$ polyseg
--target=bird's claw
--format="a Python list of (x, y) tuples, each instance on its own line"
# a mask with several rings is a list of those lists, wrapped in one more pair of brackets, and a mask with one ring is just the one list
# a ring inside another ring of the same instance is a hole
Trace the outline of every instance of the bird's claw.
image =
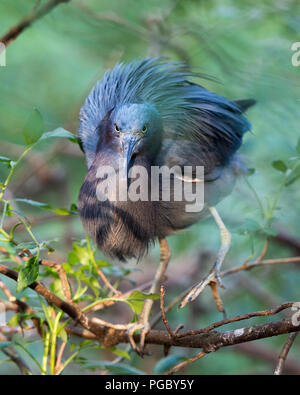
[(225, 288), (221, 280), (221, 278), (218, 270), (214, 267), (206, 277), (198, 284), (194, 287), (192, 289), (186, 296), (179, 306), (179, 308), (183, 308), (189, 303), (194, 301), (203, 291), (207, 286), (213, 283), (222, 288), (225, 289)]
[[(127, 331), (127, 333), (131, 347), (132, 347), (132, 351), (136, 352), (140, 357), (142, 357), (146, 354), (145, 349), (145, 339), (150, 329), (150, 326), (148, 322), (144, 323), (139, 322), (131, 324)], [(139, 330), (141, 331), (140, 336), (140, 343), (139, 348), (137, 345), (134, 339), (134, 335), (136, 331), (138, 331)]]

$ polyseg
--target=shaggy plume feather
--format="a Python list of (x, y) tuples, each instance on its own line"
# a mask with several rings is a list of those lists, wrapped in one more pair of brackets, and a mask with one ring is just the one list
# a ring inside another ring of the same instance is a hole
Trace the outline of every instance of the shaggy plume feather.
[(242, 110), (237, 103), (207, 90), (200, 86), (191, 82), (190, 79), (195, 79), (204, 76), (187, 70), (186, 64), (176, 62), (166, 63), (160, 58), (145, 58), (128, 64), (118, 63), (111, 71), (107, 71), (104, 76), (95, 86), (87, 98), (80, 112), (80, 120), (79, 133), (86, 155), (87, 164), (89, 168), (95, 157), (98, 140), (102, 136), (98, 134), (98, 126), (107, 113), (117, 107), (127, 103), (141, 103), (148, 102), (154, 105), (162, 118), (165, 136), (173, 139), (182, 138), (199, 143), (211, 150), (218, 152), (220, 163), (226, 163), (233, 153), (240, 147), (243, 134), (250, 129), (250, 124), (242, 115)]

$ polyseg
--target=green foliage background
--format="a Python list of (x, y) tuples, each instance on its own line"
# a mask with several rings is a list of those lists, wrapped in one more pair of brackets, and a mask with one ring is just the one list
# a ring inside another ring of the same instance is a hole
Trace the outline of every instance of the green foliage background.
[[(38, 21), (7, 48), (7, 67), (0, 67), (0, 155), (7, 156), (15, 160), (25, 148), (22, 129), (34, 107), (42, 114), (46, 132), (61, 127), (77, 134), (79, 108), (92, 87), (105, 71), (119, 61), (127, 61), (148, 55), (162, 55), (174, 59), (188, 61), (194, 69), (217, 78), (218, 82), (202, 81), (204, 86), (232, 99), (255, 97), (257, 105), (247, 113), (254, 132), (246, 134), (241, 152), (248, 158), (248, 166), (257, 170), (249, 179), (252, 190), (244, 179), (239, 182), (234, 193), (219, 205), (220, 213), (233, 235), (233, 244), (226, 262), (226, 268), (240, 264), (250, 255), (257, 257), (262, 249), (266, 235), (275, 235), (274, 229), (280, 229), (299, 241), (299, 181), (283, 188), (276, 209), (268, 216), (267, 212), (286, 176), (272, 166), (272, 162), (281, 160), (291, 167), (294, 162), (289, 159), (297, 156), (300, 119), (300, 67), (293, 67), (291, 46), (293, 42), (300, 41), (300, 3), (295, 0), (268, 1), (261, 2), (246, 0), (184, 0), (180, 1), (134, 0), (97, 1), (87, 0), (63, 4)], [(68, 207), (77, 201), (78, 192), (86, 171), (84, 159), (78, 147), (67, 141), (59, 142), (46, 141), (37, 146), (15, 173), (11, 183), (13, 198), (26, 198), (46, 203), (55, 208)], [(271, 304), (299, 299), (299, 265), (279, 265), (271, 268), (257, 269), (242, 276), (232, 276), (225, 279), (226, 290), (222, 295), (229, 316), (275, 306)], [(214, 222), (209, 220), (193, 227), (185, 233), (171, 237), (174, 265), (170, 264), (169, 271), (175, 273), (166, 294), (169, 301), (193, 282), (196, 275), (200, 279), (212, 262), (219, 245), (219, 236)], [(39, 241), (56, 239), (54, 255), (64, 261), (74, 241), (86, 237), (77, 216), (52, 218), (44, 222), (37, 220), (46, 213), (38, 208), (25, 205), (19, 202), (18, 206), (27, 216), (36, 220), (33, 230)], [(273, 365), (228, 347), (190, 366), (185, 372), (198, 374), (259, 373), (272, 373)], [(215, 309), (210, 293), (206, 291), (193, 305), (169, 314), (172, 327), (184, 322), (186, 328), (203, 326), (221, 318)], [(0, 36), (31, 11), (37, 1), (3, 0), (0, 5)], [(153, 356), (142, 360), (133, 355), (129, 364), (143, 371), (152, 372), (154, 364), (163, 356), (160, 348), (154, 347)], [(125, 267), (135, 270), (128, 275), (135, 279), (136, 269), (143, 270), (154, 269), (158, 256), (157, 246), (146, 259), (137, 266), (132, 262)], [(296, 255), (294, 250), (271, 239), (267, 257), (274, 258)], [(184, 269), (203, 251), (209, 253), (209, 259), (192, 276), (184, 278)], [(282, 337), (256, 342), (278, 354), (285, 339)], [(92, 350), (87, 352), (87, 357), (96, 360), (112, 360), (112, 355), (107, 351)], [(3, 363), (0, 367), (1, 374), (18, 372), (13, 364)], [(34, 165), (45, 167), (45, 174), (40, 176), (31, 173)], [(175, 349), (170, 354), (192, 355), (195, 351)], [(262, 215), (253, 188), (263, 204), (266, 215)], [(299, 341), (290, 354), (296, 358), (300, 350)], [(41, 349), (32, 343), (32, 352), (39, 357)], [(66, 369), (68, 373), (79, 373), (75, 364)], [(20, 231), (17, 236), (19, 241), (25, 241), (27, 234)], [(261, 294), (244, 285), (253, 282)], [(7, 170), (1, 165), (0, 180), (5, 178)], [(13, 290), (15, 284), (8, 282)]]

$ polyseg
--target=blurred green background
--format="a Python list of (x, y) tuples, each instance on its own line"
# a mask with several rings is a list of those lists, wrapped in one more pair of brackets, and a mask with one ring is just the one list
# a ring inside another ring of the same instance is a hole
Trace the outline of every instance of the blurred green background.
[[(296, 0), (282, 0), (258, 2), (247, 0), (180, 0), (114, 0), (77, 0), (59, 6), (24, 32), (6, 50), (7, 67), (0, 67), (0, 154), (17, 159), (24, 147), (22, 128), (33, 108), (38, 108), (49, 131), (61, 126), (77, 134), (79, 108), (92, 87), (105, 71), (119, 61), (129, 61), (137, 57), (160, 55), (188, 62), (193, 69), (215, 77), (219, 82), (201, 81), (205, 87), (231, 99), (256, 98), (257, 104), (247, 114), (254, 130), (245, 136), (242, 152), (248, 159), (248, 166), (257, 170), (248, 180), (266, 208), (278, 190), (283, 176), (271, 166), (276, 159), (286, 161), (296, 155), (296, 147), (300, 132), (300, 68), (292, 65), (292, 43), (300, 40), (300, 3)], [(77, 146), (69, 142), (44, 143), (30, 154), (15, 174), (8, 192), (14, 198), (27, 198), (48, 203), (56, 207), (68, 207), (77, 201), (78, 192), (86, 172), (83, 155)], [(258, 269), (224, 278), (226, 288), (221, 294), (229, 316), (272, 307), (285, 301), (299, 299), (299, 265), (288, 264)], [(174, 256), (168, 270), (167, 302), (203, 276), (213, 262), (219, 246), (219, 232), (212, 220), (206, 220), (183, 233), (169, 238)], [(262, 232), (253, 233), (250, 229), (254, 222), (263, 228), (259, 205), (253, 192), (245, 180), (240, 180), (232, 195), (219, 205), (219, 211), (233, 236), (233, 242), (224, 267), (228, 268), (242, 263), (254, 250), (254, 258), (258, 256), (264, 244), (266, 234)], [(191, 365), (185, 372), (189, 374), (241, 374), (272, 373), (275, 365), (272, 359), (278, 355), (286, 337), (282, 336), (237, 347), (225, 348)], [(299, 181), (282, 191), (272, 225), (279, 233), (271, 237), (266, 258), (276, 258), (300, 255)], [(84, 232), (77, 216), (59, 217), (19, 205), (32, 220), (35, 233), (42, 240), (56, 239), (54, 257), (62, 263), (74, 239), (84, 238)], [(210, 293), (207, 289), (200, 298), (183, 310), (170, 312), (169, 317), (172, 328), (182, 323), (186, 329), (199, 328), (221, 318), (215, 307)], [(2, 0), (0, 4), (0, 36), (27, 14), (37, 5), (35, 0)], [(140, 283), (154, 274), (158, 257), (157, 245), (147, 258), (136, 266), (135, 262), (128, 263), (129, 267), (139, 269), (130, 276)], [(151, 374), (155, 362), (163, 356), (161, 347), (152, 347), (153, 356), (142, 360), (133, 355), (135, 366)], [(298, 339), (290, 354), (295, 366), (300, 366), (300, 343)], [(18, 373), (12, 363), (2, 363), (0, 367), (0, 374)], [(172, 354), (194, 355), (195, 350), (171, 349)], [(116, 308), (115, 312), (126, 322), (125, 312)], [(67, 373), (78, 373), (78, 367), (72, 365)], [(93, 354), (93, 359), (102, 359), (104, 354)], [(22, 241), (25, 237), (20, 230), (17, 237)], [(252, 319), (251, 324), (268, 321)], [(1, 168), (0, 179), (4, 178), (5, 170)], [(114, 357), (104, 353), (106, 359)]]

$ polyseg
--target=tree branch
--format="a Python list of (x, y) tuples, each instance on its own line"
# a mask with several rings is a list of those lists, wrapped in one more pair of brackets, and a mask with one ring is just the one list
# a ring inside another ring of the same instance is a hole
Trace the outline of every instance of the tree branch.
[(16, 25), (11, 28), (5, 35), (0, 38), (0, 42), (2, 42), (6, 47), (12, 42), (27, 28), (36, 21), (48, 13), (57, 6), (62, 3), (66, 3), (71, 0), (50, 0), (42, 6), (40, 8), (36, 9), (23, 19)]

